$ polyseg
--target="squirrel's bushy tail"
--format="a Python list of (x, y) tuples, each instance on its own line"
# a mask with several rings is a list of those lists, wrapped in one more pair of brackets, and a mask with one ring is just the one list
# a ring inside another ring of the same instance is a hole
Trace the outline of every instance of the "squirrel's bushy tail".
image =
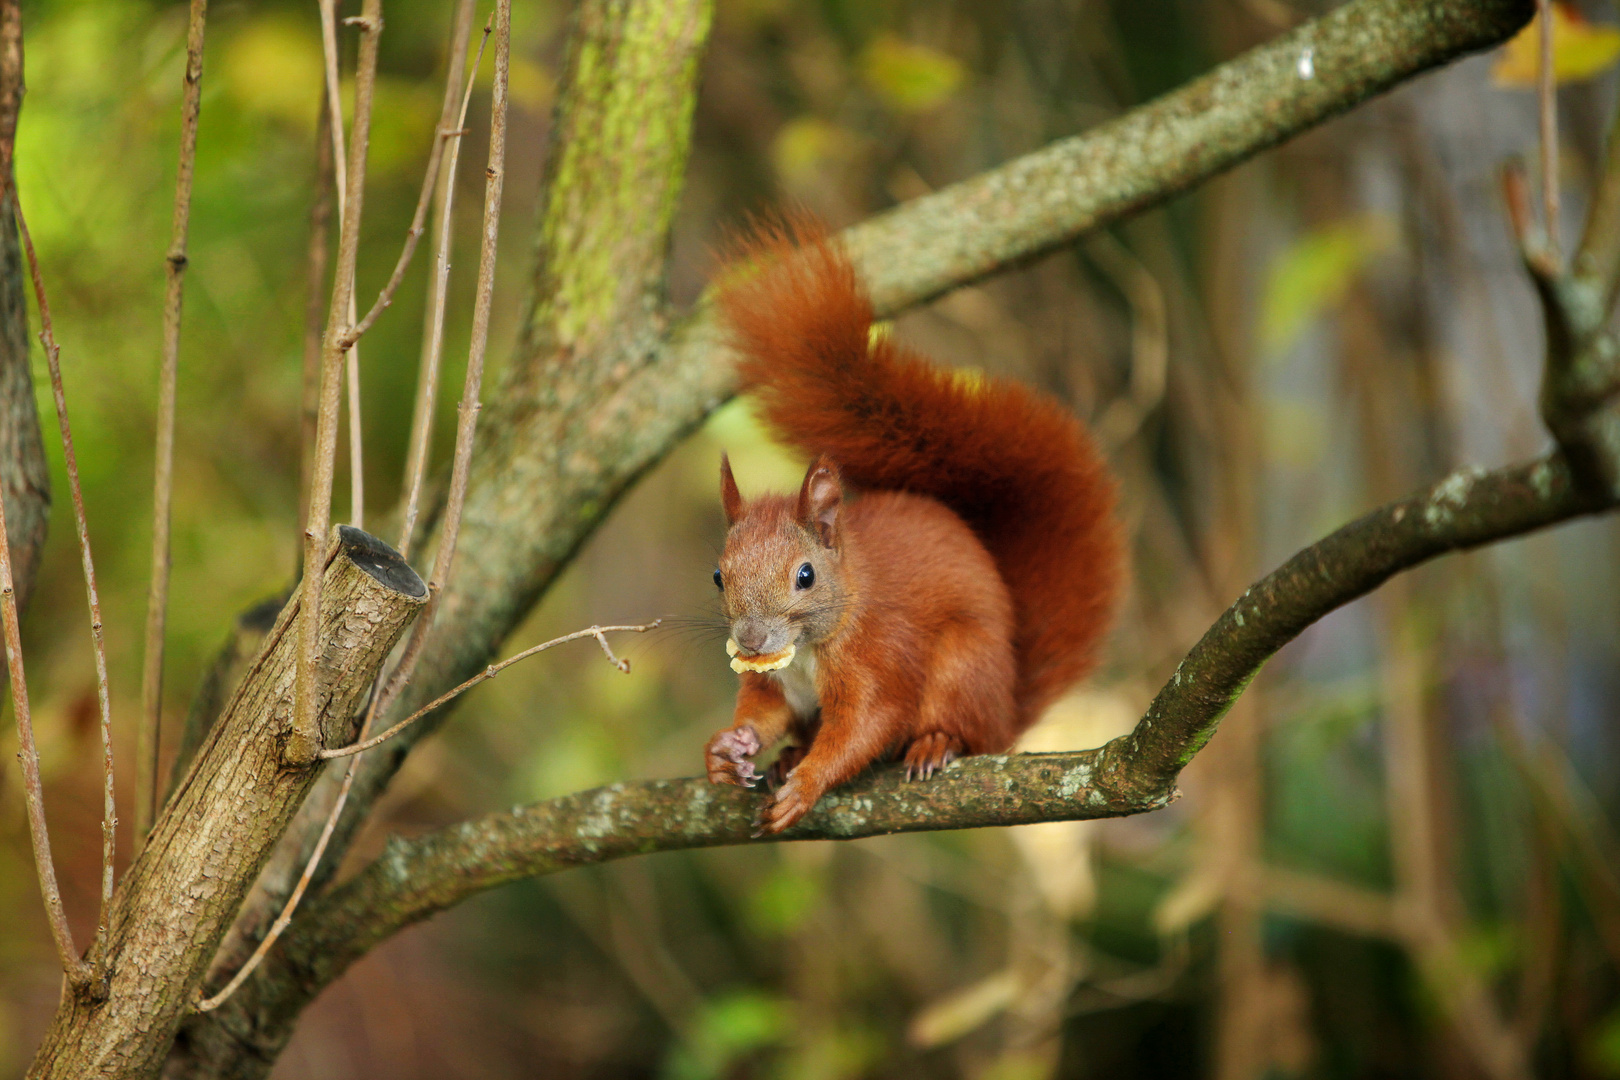
[(1117, 489), (1098, 451), (1077, 418), (1055, 401), (1019, 383), (939, 368), (886, 336), (871, 341), (872, 305), (847, 256), (812, 220), (794, 219), (758, 227), (736, 247), (718, 298), (742, 356), (738, 368), (744, 388), (757, 394), (763, 418), (783, 441), (811, 455), (825, 454), (837, 462), (847, 483), (860, 490), (905, 490), (935, 498), (961, 516), (990, 551), (1012, 595), (1016, 617), (1020, 720), (1025, 726), (1090, 668), (1120, 588), (1124, 563), (1122, 537), (1114, 516)]

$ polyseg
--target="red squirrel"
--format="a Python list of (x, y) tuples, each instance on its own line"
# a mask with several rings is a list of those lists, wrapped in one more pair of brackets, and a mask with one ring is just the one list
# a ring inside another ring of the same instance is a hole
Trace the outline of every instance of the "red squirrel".
[(950, 372), (872, 330), (873, 306), (845, 252), (814, 223), (803, 219), (758, 228), (738, 246), (717, 300), (738, 351), (741, 387), (756, 394), (762, 417), (780, 439), (813, 458), (797, 495), (767, 494), (745, 501), (722, 454), (720, 495), (729, 529), (715, 575), (740, 684), (732, 726), (715, 734), (705, 749), (709, 780), (752, 788), (759, 778), (751, 759), (786, 738), (792, 740), (769, 772), (775, 792), (759, 818), (761, 832), (778, 833), (798, 822), (825, 793), (877, 761), (899, 757), (911, 776), (927, 777), (961, 755), (1006, 751), (1052, 701), (1090, 669), (1123, 579), (1124, 547), (1115, 517), (1116, 485), (1083, 425), (1056, 401), (1018, 383)]

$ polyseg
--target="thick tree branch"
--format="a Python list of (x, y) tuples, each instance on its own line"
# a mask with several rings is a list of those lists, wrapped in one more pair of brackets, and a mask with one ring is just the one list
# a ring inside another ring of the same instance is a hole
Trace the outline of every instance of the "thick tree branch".
[[(284, 744), (291, 736), (300, 601), (296, 599), (287, 606), (223, 717), (215, 724), (189, 773), (160, 815), (143, 850), (122, 881), (112, 911), (106, 948), (90, 955), (110, 976), (106, 999), (94, 1003), (76, 995), (64, 1000), (29, 1075), (33, 1077), (148, 1076), (161, 1064), (182, 1017), (200, 989), (209, 962), (249, 886), (319, 773), (315, 768), (292, 769), (284, 764)], [(353, 738), (355, 711), (392, 646), (426, 599), (426, 585), (390, 548), (357, 529), (337, 527), (324, 557), (311, 564), (325, 579), (316, 658), (323, 676), (316, 713), (320, 737), (335, 742)]]
[[(1557, 457), (1487, 473), (1456, 472), (1435, 485), (1363, 516), (1294, 556), (1240, 597), (1193, 648), (1133, 731), (1098, 749), (1071, 754), (979, 757), (956, 762), (932, 782), (908, 784), (894, 767), (831, 794), (781, 839), (852, 839), (874, 835), (1121, 816), (1161, 808), (1174, 798), (1178, 772), (1209, 739), (1221, 718), (1266, 660), (1321, 616), (1371, 591), (1397, 573), (1442, 554), (1509, 538), (1614, 505), (1579, 492), (1562, 460)], [(287, 944), (286, 965), (308, 986), (321, 986), (388, 934), (493, 886), (529, 876), (637, 854), (749, 842), (760, 796), (694, 779), (620, 784), (482, 818), (412, 840), (393, 839), (382, 857), (315, 906)]]
[(1395, 574), (1441, 554), (1503, 540), (1579, 516), (1613, 508), (1614, 501), (1579, 489), (1564, 458), (1556, 456), (1493, 471), (1465, 470), (1451, 474), (1434, 485), (1355, 520), (1295, 556), (1245, 592), (1190, 651), (1133, 732), (1108, 745), (1101, 767), (1105, 772), (1127, 772), (1143, 781), (1169, 783), (1208, 740), (1220, 719), (1267, 658), (1328, 612), (1372, 591)]
[(892, 312), (929, 299), (1061, 245), (1090, 230), (1159, 203), (1426, 70), (1503, 41), (1528, 22), (1535, 8), (1531, 0), (1357, 0), (1220, 66), (1208, 74), (1085, 134), (1067, 138), (1001, 167), (909, 203), (850, 230), (847, 239), (881, 312)]

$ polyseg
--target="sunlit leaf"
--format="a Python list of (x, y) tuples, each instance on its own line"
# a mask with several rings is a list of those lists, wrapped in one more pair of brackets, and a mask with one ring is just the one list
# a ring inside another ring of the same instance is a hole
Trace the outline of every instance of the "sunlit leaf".
[[(1620, 59), (1620, 28), (1588, 23), (1576, 8), (1566, 3), (1554, 3), (1553, 8), (1553, 69), (1556, 83), (1564, 83), (1589, 79), (1605, 70)], [(1508, 88), (1535, 88), (1540, 68), (1540, 15), (1502, 47), (1492, 71), (1493, 80), (1497, 86)]]
[(1370, 258), (1392, 247), (1396, 234), (1394, 223), (1387, 218), (1374, 216), (1349, 219), (1329, 224), (1302, 237), (1271, 263), (1260, 311), (1260, 338), (1265, 350), (1275, 353), (1286, 350), (1313, 319), (1340, 300)]
[(881, 35), (869, 44), (861, 57), (861, 71), (866, 83), (889, 107), (899, 112), (919, 112), (929, 110), (943, 103), (963, 82), (966, 70), (956, 58), (926, 46), (906, 42), (892, 35)]

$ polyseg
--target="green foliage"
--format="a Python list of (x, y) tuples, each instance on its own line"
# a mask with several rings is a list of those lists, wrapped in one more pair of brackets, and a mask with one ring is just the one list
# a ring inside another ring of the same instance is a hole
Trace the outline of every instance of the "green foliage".
[(1340, 300), (1368, 260), (1393, 246), (1394, 226), (1388, 219), (1374, 216), (1336, 222), (1305, 234), (1275, 260), (1269, 270), (1260, 309), (1260, 338), (1267, 351), (1275, 354), (1288, 348), (1313, 319)]
[(747, 1056), (780, 1044), (791, 1034), (792, 1008), (784, 999), (754, 990), (736, 990), (714, 997), (702, 1004), (686, 1037), (673, 1048), (661, 1074), (667, 1080), (717, 1080), (728, 1075), (732, 1066)]
[(892, 35), (880, 35), (868, 45), (862, 57), (861, 70), (867, 85), (891, 108), (899, 112), (922, 112), (939, 106), (960, 86), (966, 75), (961, 63), (949, 55), (920, 44), (904, 41)]

